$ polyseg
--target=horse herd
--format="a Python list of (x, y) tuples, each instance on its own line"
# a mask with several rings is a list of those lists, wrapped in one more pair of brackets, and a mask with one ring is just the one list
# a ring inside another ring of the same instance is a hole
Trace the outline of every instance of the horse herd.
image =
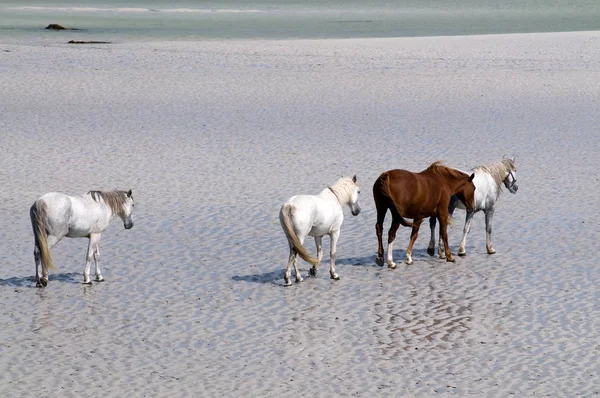
[[(412, 264), (412, 249), (418, 235), (419, 228), (424, 218), (430, 217), (431, 238), (428, 248), (428, 254), (433, 255), (435, 251), (435, 230), (436, 220), (440, 222), (439, 243), (438, 248), (440, 257), (451, 262), (455, 261), (448, 244), (447, 225), (455, 208), (460, 207), (466, 210), (467, 215), (458, 254), (465, 255), (466, 236), (469, 232), (473, 215), (480, 210), (484, 211), (486, 224), (486, 247), (489, 254), (494, 254), (491, 239), (491, 225), (495, 205), (503, 183), (512, 194), (517, 192), (515, 159), (505, 157), (498, 162), (476, 167), (471, 174), (445, 166), (439, 162), (434, 162), (426, 169), (418, 173), (398, 169), (386, 171), (378, 177), (373, 186), (373, 196), (377, 213), (376, 232), (378, 243), (376, 262), (380, 267), (384, 265), (383, 224), (388, 209), (393, 217), (388, 234), (386, 262), (389, 268), (397, 268), (393, 258), (393, 242), (400, 225), (412, 228), (410, 240), (406, 253), (405, 264)], [(309, 271), (312, 276), (316, 275), (323, 255), (322, 238), (326, 234), (330, 236), (330, 278), (340, 280), (335, 268), (336, 247), (343, 218), (342, 206), (347, 204), (355, 217), (360, 213), (358, 201), (360, 191), (356, 176), (352, 178), (343, 177), (316, 195), (295, 195), (282, 205), (279, 216), (281, 224), (289, 243), (289, 258), (284, 276), (285, 286), (291, 285), (291, 270), (294, 266), (296, 283), (303, 280), (298, 267), (297, 255), (312, 265)], [(302, 244), (307, 236), (314, 237), (317, 251), (317, 258), (311, 256)], [(406, 218), (414, 219), (410, 223)]]
[[(382, 267), (384, 263), (383, 224), (387, 211), (391, 211), (392, 221), (388, 234), (386, 262), (389, 268), (396, 268), (392, 254), (396, 232), (400, 225), (412, 228), (410, 242), (406, 252), (405, 263), (412, 264), (412, 248), (417, 238), (419, 228), (424, 218), (430, 217), (431, 238), (428, 248), (428, 254), (433, 255), (435, 251), (435, 233), (436, 219), (440, 224), (438, 252), (440, 257), (450, 261), (455, 261), (449, 249), (447, 233), (448, 220), (456, 207), (465, 208), (467, 215), (458, 254), (465, 255), (466, 236), (469, 232), (473, 214), (481, 210), (485, 213), (487, 253), (494, 254), (491, 239), (491, 225), (495, 205), (503, 184), (512, 194), (517, 192), (515, 159), (505, 157), (498, 162), (476, 167), (470, 174), (446, 166), (436, 161), (426, 169), (418, 173), (401, 170), (389, 170), (379, 176), (373, 186), (373, 195), (377, 212), (376, 232), (378, 240), (376, 263)], [(104, 282), (99, 265), (99, 241), (102, 233), (114, 218), (121, 218), (127, 230), (133, 227), (132, 214), (134, 203), (132, 192), (115, 190), (110, 192), (91, 191), (82, 196), (71, 196), (54, 192), (45, 194), (30, 207), (30, 215), (34, 236), (34, 254), (37, 287), (47, 287), (49, 270), (55, 269), (49, 250), (64, 237), (87, 237), (89, 242), (84, 273), (84, 284), (91, 284), (90, 274), (91, 262), (94, 261), (96, 282)], [(295, 267), (295, 280), (300, 283), (303, 279), (298, 268), (297, 255), (312, 265), (309, 271), (315, 277), (323, 256), (322, 237), (326, 234), (330, 236), (330, 278), (340, 280), (335, 270), (336, 247), (343, 218), (343, 206), (347, 205), (355, 216), (361, 212), (358, 201), (360, 191), (356, 176), (352, 178), (343, 177), (316, 195), (295, 195), (282, 205), (279, 215), (281, 225), (289, 243), (290, 253), (284, 278), (286, 287), (291, 285), (291, 267)], [(314, 237), (317, 250), (317, 257), (312, 257), (302, 244), (307, 236)]]

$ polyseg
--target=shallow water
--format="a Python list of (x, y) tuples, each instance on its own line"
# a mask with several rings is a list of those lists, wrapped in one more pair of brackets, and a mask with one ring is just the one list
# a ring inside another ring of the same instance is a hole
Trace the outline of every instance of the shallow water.
[[(115, 41), (150, 40), (250, 39), (399, 37), (569, 31), (600, 30), (600, 2), (559, 0), (542, 2), (533, 0), (504, 2), (500, 5), (493, 1), (460, 0), (450, 6), (444, 1), (403, 1), (392, 3), (385, 1), (326, 1), (314, 2), (292, 1), (264, 1), (254, 2), (236, 1), (176, 2), (154, 1), (101, 2), (80, 1), (28, 2), (26, 6), (19, 2), (11, 1), (0, 2), (0, 40), (30, 40), (45, 41), (92, 40)], [(56, 23), (68, 28), (79, 29), (57, 32), (42, 29), (51, 23)]]

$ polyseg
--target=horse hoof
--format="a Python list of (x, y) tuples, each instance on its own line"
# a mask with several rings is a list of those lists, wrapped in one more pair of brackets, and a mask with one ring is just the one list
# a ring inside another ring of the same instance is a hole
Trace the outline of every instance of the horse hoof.
[(340, 280), (340, 278), (337, 274), (335, 275), (330, 275), (331, 279), (336, 280)]
[(435, 252), (434, 248), (428, 248), (427, 250), (427, 254), (430, 256), (434, 256)]
[(488, 253), (488, 254), (492, 255), (490, 254), (494, 254), (497, 252), (493, 249), (487, 251)]
[(40, 282), (37, 282), (36, 285), (37, 288), (42, 288), (46, 287)]
[(394, 263), (390, 263), (392, 264), (388, 264), (388, 268), (391, 269), (396, 269), (397, 265)]
[(458, 252), (457, 254), (462, 257), (466, 256), (466, 252)]
[(291, 281), (287, 280), (284, 281), (284, 286), (289, 287), (287, 286), (292, 286), (292, 285)]
[(85, 281), (81, 284), (87, 285), (90, 285), (91, 287), (92, 283), (91, 280), (89, 281)]
[(384, 261), (383, 257), (376, 257), (376, 259), (375, 260), (377, 265), (382, 266), (384, 265)]
[(452, 257), (449, 257), (445, 260), (448, 262), (453, 262), (453, 263), (457, 261)]
[(309, 271), (310, 276), (315, 277), (316, 277), (317, 273), (317, 269), (313, 268), (310, 268)]
[(41, 287), (46, 287), (48, 282), (49, 281), (45, 278), (41, 278), (40, 281)]
[(96, 278), (95, 281), (98, 282), (104, 282), (105, 281), (104, 278)]

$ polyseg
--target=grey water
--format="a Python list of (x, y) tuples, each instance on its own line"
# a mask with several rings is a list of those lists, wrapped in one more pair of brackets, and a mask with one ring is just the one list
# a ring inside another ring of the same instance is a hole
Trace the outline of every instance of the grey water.
[[(278, 1), (272, 0), (250, 1), (237, 0), (207, 1), (113, 1), (85, 0), (45, 1), (0, 1), (0, 41), (30, 41), (94, 40), (105, 41), (252, 39), (298, 39), (400, 37), (519, 33), (600, 30), (600, 0), (514, 0), (504, 1), (482, 0), (402, 0), (396, 1), (374, 0), (288, 0)], [(50, 31), (43, 28), (52, 22), (74, 30)]]

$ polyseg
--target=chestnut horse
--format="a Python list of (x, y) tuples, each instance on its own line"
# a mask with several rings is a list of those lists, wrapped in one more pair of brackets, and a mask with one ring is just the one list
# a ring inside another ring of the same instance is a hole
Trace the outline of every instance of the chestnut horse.
[[(386, 171), (379, 176), (373, 187), (373, 194), (377, 211), (376, 231), (378, 240), (378, 248), (376, 260), (377, 264), (382, 266), (384, 253), (382, 241), (383, 224), (388, 208), (392, 215), (392, 223), (388, 233), (387, 263), (389, 268), (396, 268), (393, 258), (393, 243), (399, 225), (412, 227), (410, 242), (406, 251), (405, 264), (412, 264), (412, 248), (417, 238), (420, 225), (424, 218), (435, 216), (440, 222), (440, 233), (445, 246), (446, 260), (451, 262), (455, 261), (449, 249), (447, 234), (447, 226), (449, 218), (448, 206), (452, 196), (457, 195), (470, 209), (474, 208), (474, 197), (475, 187), (473, 183), (474, 174), (470, 175), (455, 169), (447, 167), (440, 162), (434, 162), (426, 169), (418, 173), (398, 169)], [(406, 221), (404, 217), (413, 219), (412, 223)]]

